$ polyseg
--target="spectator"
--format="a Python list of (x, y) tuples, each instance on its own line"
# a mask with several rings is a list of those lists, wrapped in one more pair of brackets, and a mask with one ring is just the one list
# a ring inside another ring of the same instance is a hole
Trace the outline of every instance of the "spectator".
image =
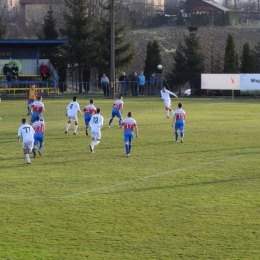
[(138, 77), (136, 72), (134, 72), (134, 76), (132, 78), (132, 96), (137, 96), (137, 92), (138, 82)]
[(101, 83), (103, 88), (104, 95), (105, 97), (107, 96), (108, 98), (109, 94), (109, 80), (107, 76), (106, 77), (106, 73), (103, 73), (103, 75), (101, 79)]
[(125, 74), (125, 72), (123, 72), (121, 76), (119, 78), (120, 85), (121, 91), (119, 92), (124, 93), (124, 96), (126, 96), (126, 84), (127, 78)]
[(4, 69), (3, 67), (3, 72), (6, 77), (6, 80), (10, 82), (11, 80), (11, 67), (10, 69), (8, 64), (5, 64)]
[(141, 70), (139, 77), (138, 75), (139, 90), (139, 97), (140, 95), (144, 96), (144, 87), (146, 82), (145, 77), (143, 74), (143, 73)]
[(49, 79), (50, 75), (48, 66), (43, 62), (42, 63), (40, 68), (40, 72), (42, 80), (43, 81), (47, 81)]
[(155, 73), (152, 73), (150, 77), (150, 87), (151, 95), (153, 96), (155, 88), (156, 82), (156, 80)]
[(13, 67), (11, 69), (12, 76), (14, 81), (17, 81), (18, 79), (19, 73), (19, 69), (16, 64), (13, 64)]

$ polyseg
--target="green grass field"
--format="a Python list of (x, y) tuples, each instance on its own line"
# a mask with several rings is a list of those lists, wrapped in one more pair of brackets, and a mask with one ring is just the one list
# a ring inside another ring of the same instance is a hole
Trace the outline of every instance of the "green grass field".
[[(67, 98), (43, 100), (46, 108), (44, 115), (46, 126), (45, 144), (42, 157), (31, 158), (32, 164), (27, 165), (22, 152), (21, 143), (17, 143), (17, 132), (23, 118), (27, 113), (25, 100), (4, 101), (0, 102), (0, 115), (3, 120), (0, 125), (0, 260), (26, 259), (38, 259), (59, 260), (104, 259), (162, 260), (167, 259), (260, 259), (260, 149), (259, 134), (260, 124), (259, 99), (198, 99), (188, 98), (172, 99), (172, 107), (177, 110), (177, 102), (182, 102), (187, 115), (184, 143), (173, 142), (173, 129), (171, 125), (171, 119), (165, 120), (164, 102), (157, 97), (133, 98), (129, 96), (124, 99), (124, 118), (130, 110), (138, 124), (140, 138), (134, 140), (130, 158), (125, 158), (123, 131), (118, 126), (118, 120), (114, 121), (110, 129), (106, 128), (111, 114), (112, 100), (106, 100), (101, 97), (95, 97), (95, 106), (100, 107), (104, 120), (101, 143), (95, 147), (95, 155), (89, 152), (90, 136), (86, 136), (83, 116), (79, 115), (79, 124), (78, 135), (74, 137), (72, 125), (67, 135), (64, 134), (66, 123), (65, 108), (71, 100)], [(89, 98), (79, 97), (78, 101), (82, 109), (89, 103)]]

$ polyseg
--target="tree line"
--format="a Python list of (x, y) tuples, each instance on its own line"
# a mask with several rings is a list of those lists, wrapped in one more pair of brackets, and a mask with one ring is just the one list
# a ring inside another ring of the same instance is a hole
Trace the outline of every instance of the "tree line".
[[(198, 27), (194, 25), (191, 25), (187, 27), (189, 34), (183, 36), (183, 41), (179, 42), (173, 58), (172, 69), (167, 75), (168, 79), (172, 84), (172, 85), (180, 87), (188, 84), (195, 94), (200, 95), (202, 94), (201, 87), (201, 74), (206, 72), (205, 61), (205, 57), (200, 39), (197, 33)], [(213, 66), (211, 73), (227, 73), (260, 73), (260, 42), (252, 49), (248, 41), (244, 42), (241, 55), (238, 54), (233, 34), (228, 32), (224, 54), (223, 68), (218, 60), (217, 69), (215, 71)], [(212, 56), (212, 64), (213, 62), (213, 45), (212, 48), (212, 53), (208, 53)]]

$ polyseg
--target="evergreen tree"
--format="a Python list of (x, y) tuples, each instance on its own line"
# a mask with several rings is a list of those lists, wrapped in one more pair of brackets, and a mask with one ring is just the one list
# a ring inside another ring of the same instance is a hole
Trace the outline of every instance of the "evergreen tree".
[(174, 60), (172, 74), (172, 78), (175, 84), (179, 85), (184, 83), (189, 82), (192, 89), (198, 94), (200, 93), (201, 85), (201, 73), (203, 73), (205, 68), (204, 62), (204, 58), (202, 46), (200, 43), (199, 38), (196, 34), (198, 27), (194, 26), (188, 26), (189, 34), (188, 36), (184, 36), (184, 43), (179, 43), (174, 56)]
[(157, 40), (152, 41), (154, 42), (150, 41), (148, 42), (146, 52), (146, 57), (144, 70), (144, 74), (147, 80), (148, 80), (152, 72), (153, 73), (160, 74), (162, 73), (162, 69), (159, 69), (156, 67), (160, 64), (162, 64), (162, 60), (160, 52), (160, 48), (159, 44)]
[[(64, 0), (67, 9), (62, 12), (63, 17), (65, 24), (65, 28), (61, 28), (60, 32), (63, 37), (69, 40), (69, 43), (63, 46), (64, 56), (67, 62), (71, 66), (72, 70), (76, 70), (77, 72), (78, 82), (82, 82), (82, 71), (86, 70), (90, 73), (92, 65), (93, 53), (93, 15), (89, 14), (90, 7), (90, 3), (87, 4), (85, 0)], [(79, 86), (79, 92), (82, 93), (83, 87), (82, 83)]]
[(2, 16), (0, 16), (0, 39), (4, 39), (6, 36), (7, 31), (6, 26), (6, 22), (5, 24), (4, 20)]
[(255, 47), (253, 51), (254, 61), (254, 72), (256, 73), (260, 73), (260, 43), (258, 43)]
[(239, 71), (238, 57), (235, 44), (233, 35), (230, 33), (229, 33), (227, 38), (226, 43), (224, 59), (224, 73), (238, 73)]
[[(38, 39), (43, 40), (54, 40), (58, 39), (59, 35), (58, 30), (57, 32), (56, 26), (57, 24), (53, 14), (52, 8), (50, 5), (50, 8), (47, 12), (46, 16), (44, 18), (44, 23), (43, 23), (41, 31), (38, 33), (37, 34)], [(54, 48), (41, 48), (40, 51), (40, 58), (45, 59), (49, 59), (54, 66), (57, 64), (58, 60), (58, 48), (56, 47)]]
[(246, 41), (243, 46), (241, 61), (241, 65), (240, 70), (241, 73), (253, 73), (254, 71), (254, 58), (252, 50), (251, 52), (250, 46), (248, 41)]
[[(95, 50), (94, 65), (98, 70), (101, 75), (104, 71), (108, 75), (110, 75), (111, 48), (111, 28), (110, 15), (102, 15), (99, 19), (95, 25), (96, 25), (94, 36), (95, 44)], [(115, 67), (116, 71), (120, 71), (128, 66), (134, 58), (136, 54), (135, 49), (135, 43), (133, 39), (128, 40), (127, 42), (126, 37), (128, 33), (128, 24), (121, 20), (121, 21), (117, 20), (117, 15), (115, 15), (114, 26), (115, 48)], [(108, 6), (102, 6), (105, 12), (110, 14), (111, 3), (109, 3)], [(119, 8), (115, 7), (115, 11)]]
[(44, 18), (44, 22), (42, 26), (42, 30), (39, 34), (38, 32), (37, 35), (38, 39), (45, 40), (49, 40), (58, 39), (59, 35), (58, 30), (57, 32), (56, 27), (57, 23), (55, 18), (54, 17), (52, 7), (51, 5), (50, 8), (47, 12), (46, 16)]

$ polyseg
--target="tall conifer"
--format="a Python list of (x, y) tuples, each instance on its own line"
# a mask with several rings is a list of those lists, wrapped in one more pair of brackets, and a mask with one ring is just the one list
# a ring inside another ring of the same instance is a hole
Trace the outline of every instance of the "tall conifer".
[(234, 38), (232, 33), (229, 33), (227, 38), (226, 43), (224, 59), (224, 73), (238, 73), (239, 71), (238, 56), (235, 43)]
[(151, 74), (152, 73), (160, 74), (162, 73), (162, 69), (158, 69), (157, 66), (160, 64), (162, 64), (162, 60), (161, 56), (159, 43), (158, 40), (154, 40), (153, 42), (151, 41), (148, 42), (146, 50), (146, 57), (144, 69), (144, 74), (148, 80)]

